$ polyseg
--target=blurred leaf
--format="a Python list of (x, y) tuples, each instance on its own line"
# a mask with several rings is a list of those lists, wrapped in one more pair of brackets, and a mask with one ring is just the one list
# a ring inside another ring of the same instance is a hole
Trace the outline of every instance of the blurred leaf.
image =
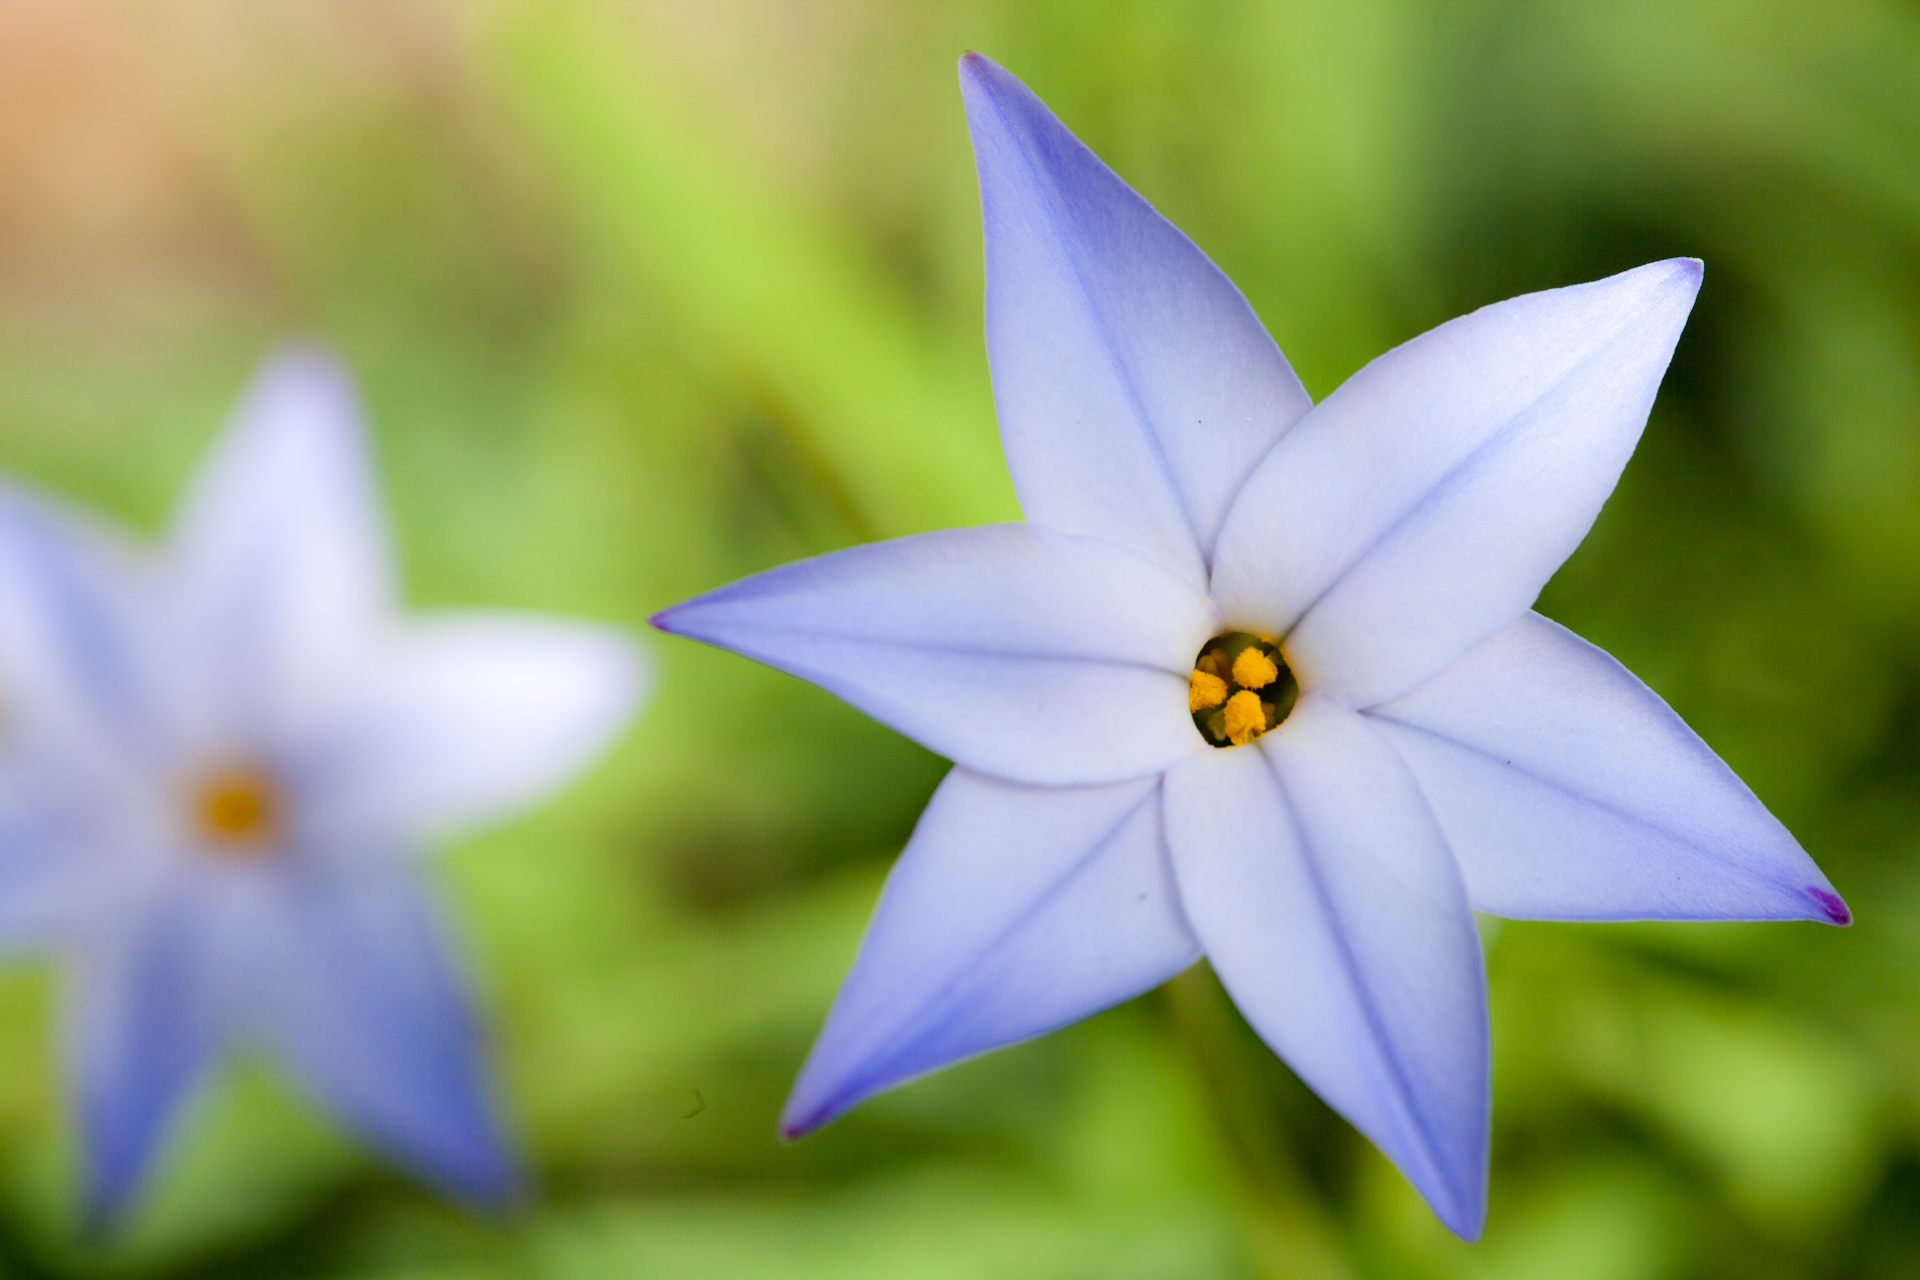
[(872, 534), (891, 534), (1014, 517), (1010, 489), (986, 411), (977, 355), (957, 356), (934, 348), (912, 313), (881, 285), (856, 253), (737, 166), (727, 166), (724, 140), (713, 140), (702, 118), (664, 99), (645, 64), (624, 54), (633, 38), (587, 2), (530, 7), (509, 23), (498, 47), (504, 84), (545, 146), (598, 245), (628, 278), (659, 291), (732, 376), (761, 381), (797, 417), (802, 436), (842, 481)]

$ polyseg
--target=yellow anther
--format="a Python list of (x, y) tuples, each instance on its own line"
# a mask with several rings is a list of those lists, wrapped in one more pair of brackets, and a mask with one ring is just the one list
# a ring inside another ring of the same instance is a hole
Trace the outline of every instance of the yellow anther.
[(1196, 664), (1197, 670), (1219, 678), (1224, 681), (1230, 677), (1230, 666), (1223, 653), (1215, 649), (1210, 649), (1201, 655)]
[(1191, 677), (1189, 695), (1189, 711), (1195, 713), (1218, 706), (1227, 700), (1227, 683), (1220, 676), (1196, 668)]
[(1279, 674), (1277, 665), (1257, 647), (1249, 646), (1238, 655), (1233, 664), (1231, 673), (1234, 681), (1245, 689), (1260, 689), (1273, 682)]
[(207, 848), (224, 856), (251, 858), (268, 852), (280, 835), (282, 799), (271, 778), (253, 767), (231, 766), (213, 771), (199, 780), (192, 795), (192, 807), (199, 834)]
[(1229, 742), (1235, 745), (1244, 745), (1266, 730), (1266, 714), (1258, 695), (1244, 689), (1227, 700), (1224, 713), (1224, 729)]

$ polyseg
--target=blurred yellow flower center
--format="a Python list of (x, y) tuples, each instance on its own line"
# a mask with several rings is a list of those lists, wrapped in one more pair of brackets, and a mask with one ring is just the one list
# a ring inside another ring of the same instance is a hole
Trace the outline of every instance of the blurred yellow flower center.
[(227, 766), (202, 775), (191, 795), (191, 807), (197, 832), (206, 848), (217, 855), (245, 860), (261, 858), (271, 853), (281, 834), (282, 802), (279, 790), (268, 774), (251, 766)]
[(1197, 729), (1210, 744), (1217, 747), (1244, 745), (1277, 726), (1291, 712), (1299, 690), (1273, 639), (1242, 632), (1228, 632), (1212, 639), (1199, 654), (1189, 684), (1189, 707)]

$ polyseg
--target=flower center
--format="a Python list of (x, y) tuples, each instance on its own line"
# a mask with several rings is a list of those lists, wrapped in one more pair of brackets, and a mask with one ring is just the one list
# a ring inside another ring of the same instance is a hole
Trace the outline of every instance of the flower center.
[(200, 776), (191, 793), (190, 804), (196, 830), (205, 848), (219, 857), (250, 861), (270, 855), (280, 838), (283, 809), (281, 793), (271, 777), (257, 767), (241, 765), (218, 768)]
[(1209, 744), (1216, 747), (1244, 745), (1283, 722), (1298, 699), (1298, 685), (1273, 640), (1243, 632), (1227, 632), (1212, 639), (1198, 654), (1189, 687), (1189, 708), (1197, 728)]

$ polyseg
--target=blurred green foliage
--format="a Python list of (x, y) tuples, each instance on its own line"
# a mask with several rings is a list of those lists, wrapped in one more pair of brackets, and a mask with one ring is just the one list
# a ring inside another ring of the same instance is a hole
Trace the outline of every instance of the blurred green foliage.
[(141, 62), (185, 113), (227, 247), (180, 269), (162, 304), (121, 307), (103, 272), (0, 295), (0, 465), (152, 529), (263, 347), (290, 332), (334, 343), (362, 377), (413, 601), (503, 603), (626, 621), (744, 573), (855, 541), (1015, 513), (996, 445), (980, 329), (978, 215), (952, 60), (970, 46), (1004, 61), (1237, 280), (1317, 396), (1391, 344), (1479, 304), (1684, 252), (1707, 260), (1707, 282), (1638, 455), (1588, 542), (1549, 587), (1541, 607), (1615, 653), (1671, 701), (1800, 837), (1851, 901), (1857, 927), (1489, 924), (1496, 1096), (1492, 1213), (1481, 1245), (1451, 1240), (1393, 1171), (1258, 1044), (1202, 969), (1123, 1009), (889, 1094), (797, 1146), (774, 1141), (776, 1111), (941, 762), (813, 689), (726, 655), (653, 637), (661, 692), (627, 742), (560, 804), (451, 851), (442, 864), (495, 1027), (500, 1087), (538, 1188), (517, 1212), (475, 1219), (378, 1166), (259, 1065), (237, 1068), (187, 1118), (142, 1218), (121, 1240), (79, 1240), (47, 974), (13, 969), (0, 982), (0, 1275), (802, 1278), (1488, 1277), (1909, 1276), (1920, 1256), (1920, 73), (1920, 11), (1908, 0), (987, 0), (939, 5), (733, 0), (707, 5), (502, 2), (492, 6), (342, 6), (336, 31), (294, 3), (101, 8), (141, 32)]

